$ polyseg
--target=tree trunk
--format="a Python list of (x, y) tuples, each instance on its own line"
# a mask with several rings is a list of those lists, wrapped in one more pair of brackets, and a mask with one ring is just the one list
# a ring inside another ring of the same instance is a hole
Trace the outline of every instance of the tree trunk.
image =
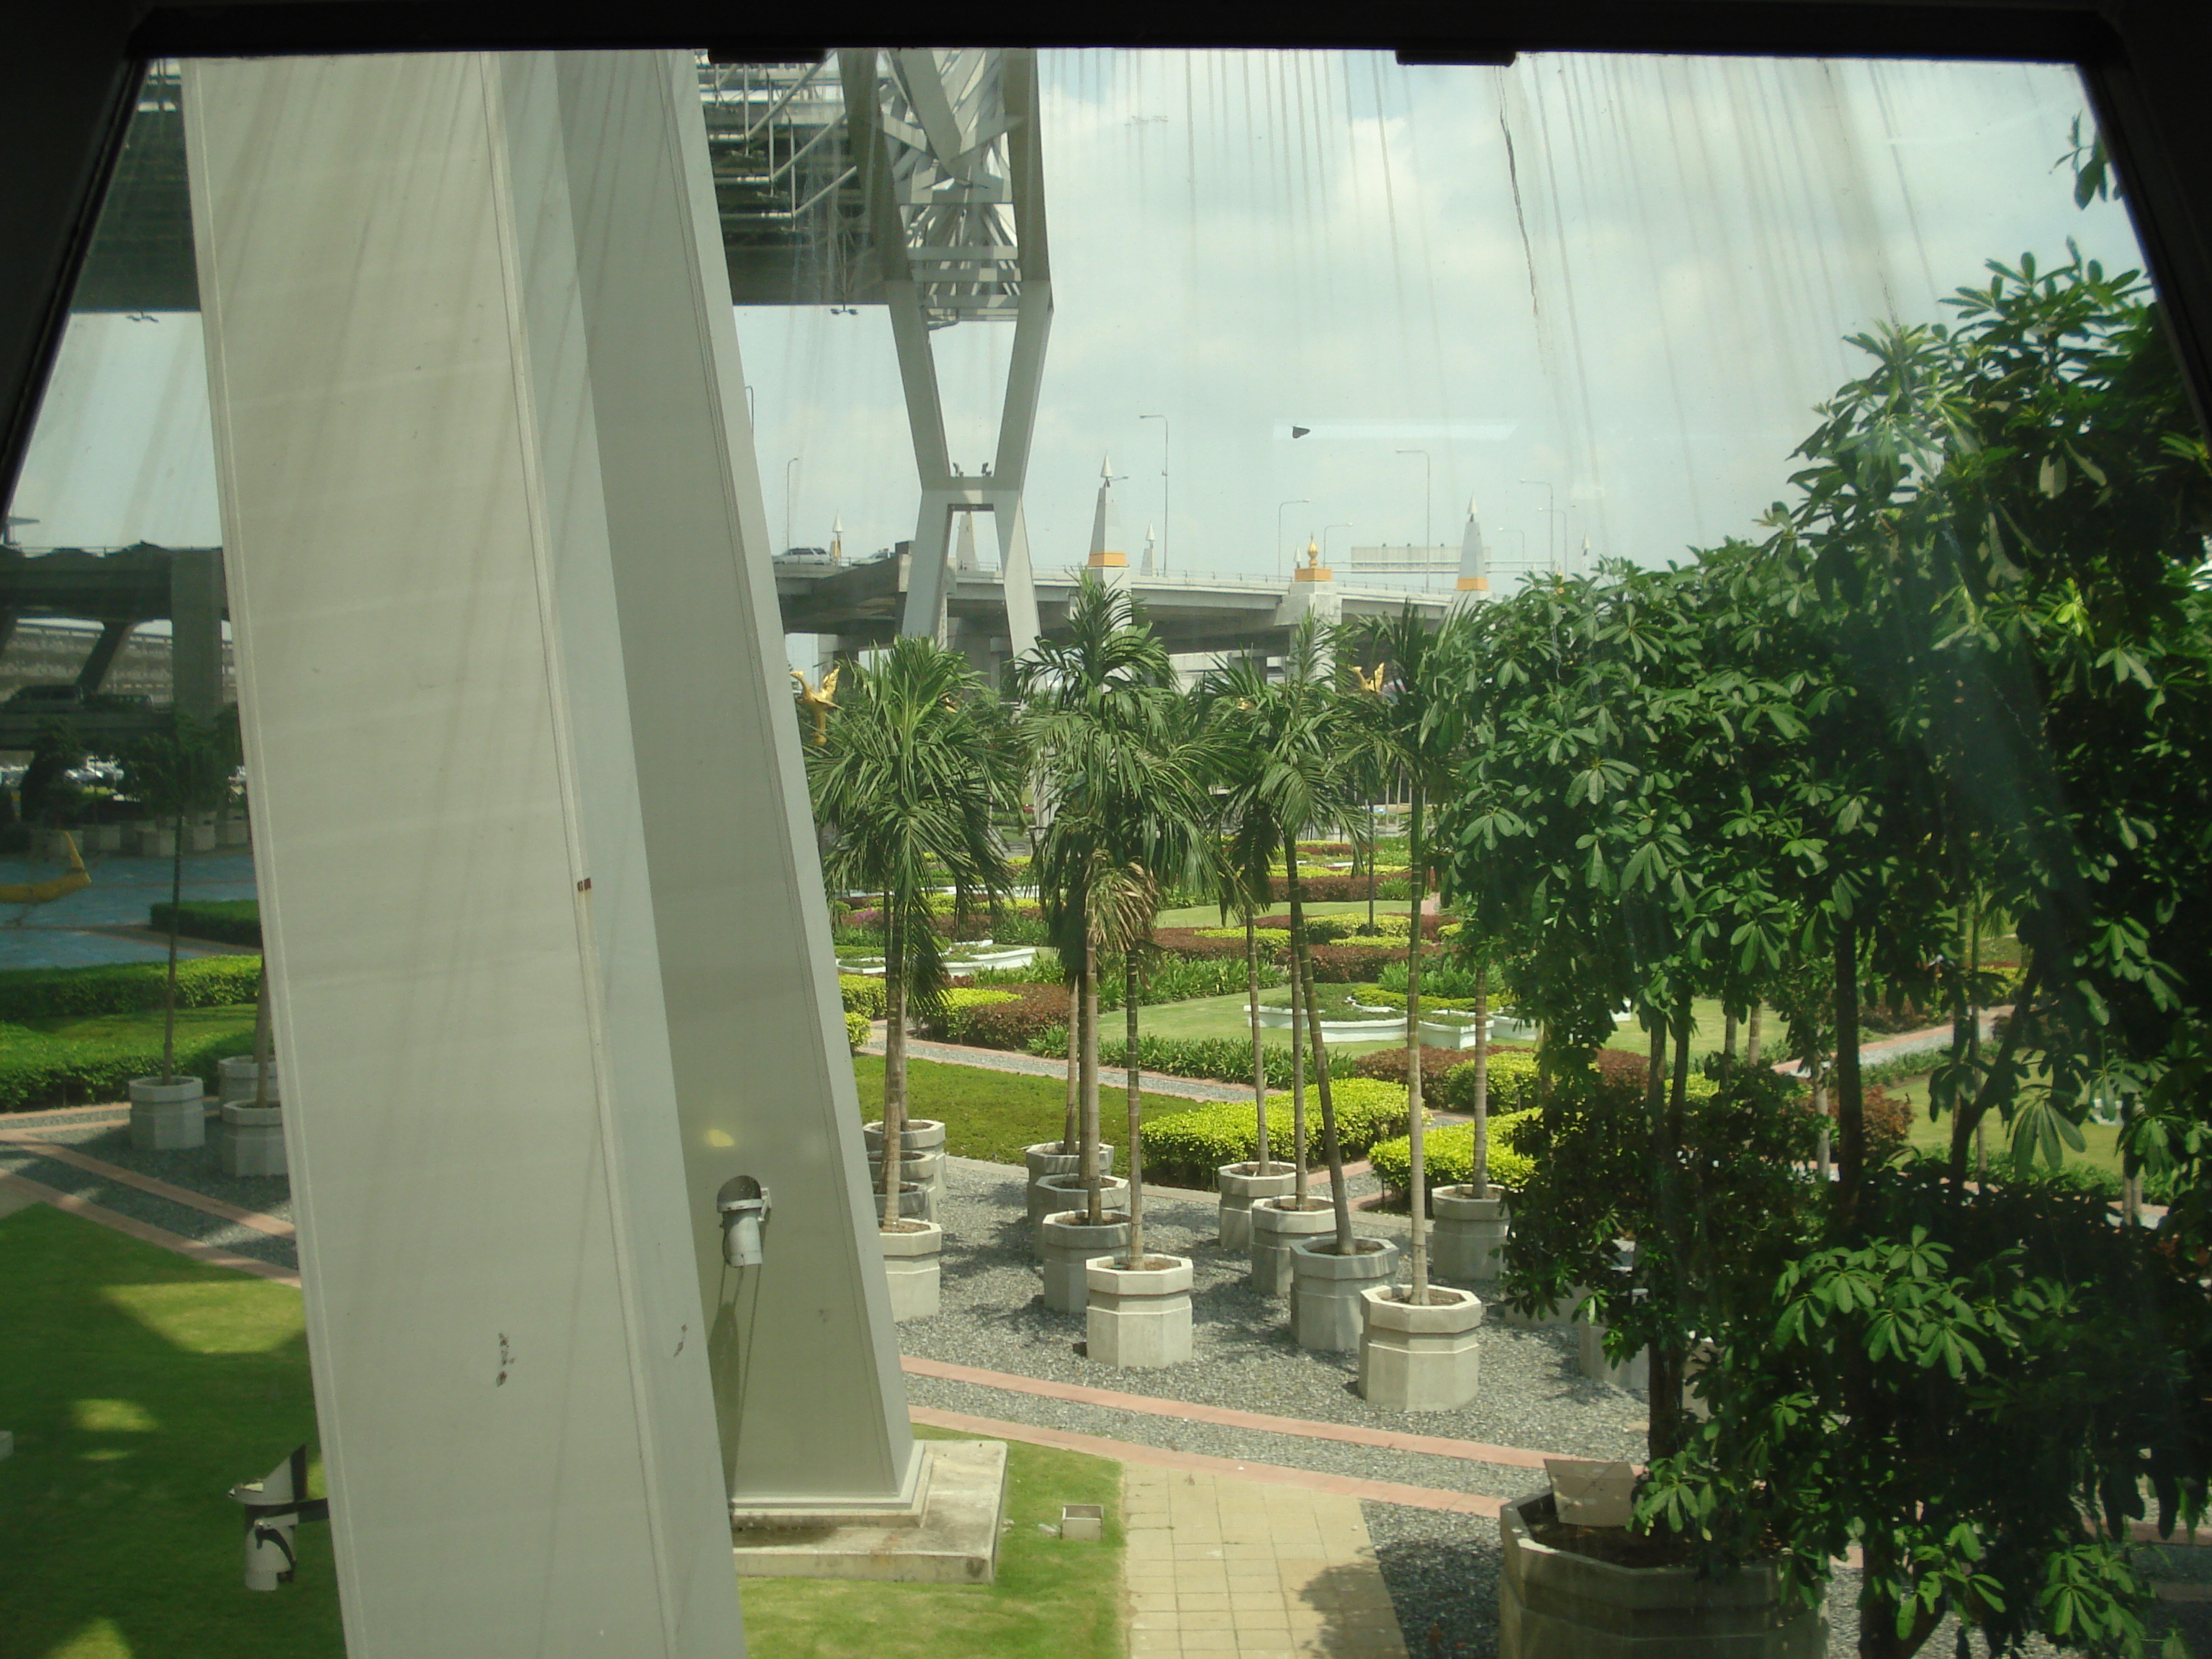
[(1255, 921), (1249, 912), (1245, 917), (1248, 977), (1248, 1010), (1253, 1054), (1253, 1078), (1256, 1122), (1255, 1149), (1256, 1173), (1264, 1176), (1270, 1170), (1270, 1151), (1267, 1115), (1265, 1054), (1258, 1005), (1260, 990)]
[(1487, 984), (1487, 959), (1479, 960), (1475, 969), (1474, 1012), (1478, 1040), (1473, 1061), (1473, 1115), (1474, 1157), (1470, 1184), (1474, 1198), (1484, 1200), (1491, 1198), (1487, 1157), (1489, 1064), (1489, 1001)]
[(1289, 896), (1292, 953), (1300, 979), (1304, 981), (1306, 1017), (1322, 1116), (1324, 1151), (1330, 1174), (1335, 1224), (1335, 1251), (1342, 1256), (1352, 1254), (1353, 1237), (1341, 1147), (1336, 1122), (1317, 996), (1312, 979), (1304, 925), (1302, 883), (1297, 872), (1297, 848), (1294, 838), (1288, 841)]
[(1739, 1021), (1737, 1017), (1733, 1012), (1725, 1012), (1724, 1022), (1723, 1040), (1722, 1052), (1724, 1058), (1733, 1060), (1736, 1057)]
[(905, 1021), (907, 995), (904, 928), (895, 924), (886, 911), (886, 1039), (882, 1144), (883, 1190), (881, 1230), (893, 1231), (900, 1219), (903, 1128), (905, 1115)]
[(1825, 1065), (1816, 1066), (1812, 1088), (1813, 1106), (1818, 1120), (1816, 1158), (1818, 1176), (1824, 1190), (1831, 1177), (1832, 1164), (1832, 1117), (1828, 1072)]
[(1087, 1223), (1092, 1226), (1104, 1224), (1101, 1177), (1098, 1056), (1098, 1000), (1096, 945), (1089, 932), (1086, 915), (1082, 976), (1083, 1002), (1083, 1037), (1081, 1054), (1081, 1172), (1087, 1191)]
[(1080, 1143), (1080, 1048), (1082, 1028), (1082, 986), (1080, 966), (1068, 979), (1069, 993), (1067, 1027), (1066, 1086), (1061, 1152), (1065, 1155), (1078, 1152)]
[[(1686, 993), (1679, 1000), (1674, 1021), (1672, 1089), (1667, 1115), (1668, 1165), (1662, 1169), (1662, 1196), (1658, 1221), (1667, 1237), (1672, 1272), (1680, 1275), (1687, 1259), (1688, 1194), (1683, 1192), (1680, 1151), (1686, 1140), (1686, 1094), (1690, 1055), (1691, 1000)], [(1686, 1340), (1679, 1330), (1678, 1299), (1682, 1287), (1678, 1284), (1663, 1301), (1661, 1333), (1651, 1344), (1648, 1446), (1652, 1460), (1673, 1455), (1681, 1449), (1683, 1418), (1681, 1404), (1686, 1367)]]
[(1125, 1015), (1127, 1079), (1127, 1148), (1125, 1175), (1127, 1182), (1130, 1227), (1127, 1264), (1133, 1272), (1141, 1267), (1145, 1257), (1141, 1190), (1141, 1081), (1139, 1056), (1139, 972), (1134, 945), (1125, 953)]
[(1840, 1201), (1846, 1218), (1856, 1218), (1867, 1154), (1860, 1060), (1859, 1000), (1857, 967), (1857, 924), (1854, 918), (1841, 924), (1836, 943), (1837, 1097), (1839, 1152)]
[[(1667, 1107), (1667, 1023), (1663, 1011), (1657, 1015), (1650, 1029), (1647, 1060), (1646, 1113), (1649, 1146), (1647, 1179), (1650, 1212), (1656, 1217), (1663, 1217), (1674, 1158), (1668, 1134), (1669, 1115)], [(1668, 1414), (1661, 1410), (1666, 1357), (1662, 1343), (1651, 1345), (1646, 1435), (1648, 1460), (1655, 1462), (1669, 1454), (1674, 1431)], [(1646, 1273), (1647, 1252), (1638, 1249), (1633, 1279), (1642, 1280)]]
[(1412, 918), (1407, 958), (1407, 1082), (1409, 1111), (1410, 1215), (1410, 1302), (1418, 1307), (1430, 1303), (1422, 1052), (1419, 1018), (1419, 977), (1423, 945), (1421, 909), (1427, 873), (1422, 860), (1423, 793), (1417, 781), (1412, 796), (1409, 884)]
[(1304, 1036), (1302, 1024), (1304, 1006), (1302, 963), (1295, 949), (1290, 954), (1291, 1027), (1292, 1091), (1294, 1195), (1297, 1206), (1303, 1209), (1310, 1197), (1310, 1192)]
[(177, 1082), (174, 1059), (174, 1036), (181, 896), (182, 873), (185, 831), (185, 816), (180, 809), (176, 815), (173, 847), (173, 878), (170, 926), (168, 930), (167, 966), (164, 993), (163, 1082), (173, 1085)]
[(1759, 1060), (1761, 1044), (1761, 1027), (1762, 1003), (1755, 1000), (1750, 1009), (1747, 1024), (1744, 1060), (1747, 1066), (1756, 1066)]

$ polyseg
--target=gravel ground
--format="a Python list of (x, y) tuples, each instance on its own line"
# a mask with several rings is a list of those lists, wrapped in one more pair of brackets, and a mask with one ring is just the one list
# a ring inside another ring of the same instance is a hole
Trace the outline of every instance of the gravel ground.
[[(1483, 1387), (1476, 1402), (1457, 1412), (1415, 1415), (1375, 1409), (1354, 1394), (1356, 1356), (1304, 1352), (1289, 1339), (1282, 1304), (1245, 1286), (1246, 1257), (1216, 1246), (1213, 1196), (1147, 1188), (1147, 1249), (1188, 1256), (1194, 1261), (1194, 1360), (1158, 1371), (1124, 1371), (1094, 1363), (1074, 1351), (1085, 1331), (1082, 1316), (1046, 1310), (1023, 1204), (1023, 1173), (1008, 1167), (950, 1158), (939, 1218), (947, 1235), (942, 1273), (943, 1313), (900, 1328), (906, 1352), (940, 1361), (1138, 1394), (1314, 1420), (1394, 1429), (1587, 1457), (1632, 1458), (1642, 1448), (1640, 1398), (1578, 1376), (1566, 1332), (1486, 1326), (1482, 1338)], [(1181, 1449), (1504, 1495), (1526, 1489), (1524, 1471), (1504, 1471), (1504, 1486), (1470, 1481), (1467, 1472), (1485, 1467), (1450, 1459), (1398, 1454), (1103, 1410), (988, 1389), (981, 1404), (929, 1397), (917, 1377), (914, 1395), (919, 1402), (1129, 1438), (1153, 1438), (1164, 1425)], [(1406, 1218), (1361, 1214), (1355, 1226), (1364, 1236), (1404, 1237)]]
[[(19, 1144), (0, 1144), (0, 1168), (205, 1244), (296, 1271), (298, 1261), (294, 1243), (50, 1158)], [(92, 1124), (46, 1133), (40, 1137), (112, 1164), (284, 1220), (292, 1219), (288, 1180), (282, 1176), (228, 1177), (221, 1169), (216, 1124), (210, 1122), (206, 1144), (198, 1150), (144, 1153), (131, 1147), (127, 1124)]]

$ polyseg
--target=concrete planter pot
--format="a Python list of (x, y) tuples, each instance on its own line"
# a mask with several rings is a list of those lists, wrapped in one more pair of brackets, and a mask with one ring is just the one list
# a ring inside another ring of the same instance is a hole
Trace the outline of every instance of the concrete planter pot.
[(1625, 1568), (1536, 1542), (1530, 1525), (1551, 1517), (1552, 1496), (1543, 1493), (1504, 1505), (1498, 1512), (1504, 1553), (1499, 1583), (1499, 1653), (1502, 1659), (1825, 1659), (1828, 1630), (1821, 1609), (1782, 1600), (1773, 1569), (1752, 1565), (1729, 1577), (1701, 1579), (1691, 1567)]
[(1363, 1326), (1358, 1346), (1358, 1391), (1372, 1405), (1401, 1411), (1455, 1410), (1475, 1399), (1480, 1376), (1478, 1333), (1485, 1306), (1471, 1291), (1432, 1285), (1429, 1306), (1395, 1299), (1399, 1293), (1388, 1286), (1370, 1286), (1361, 1292)]
[(90, 826), (84, 833), (84, 850), (105, 854), (121, 854), (124, 845), (124, 825), (104, 823)]
[(195, 822), (186, 824), (187, 850), (192, 853), (207, 853), (216, 851), (217, 845), (217, 830), (212, 820), (203, 822)]
[(1040, 1226), (1043, 1254), (1044, 1301), (1048, 1308), (1070, 1314), (1085, 1312), (1089, 1298), (1087, 1272), (1091, 1261), (1127, 1251), (1129, 1224), (1125, 1212), (1109, 1210), (1105, 1224), (1094, 1226), (1085, 1221), (1085, 1212), (1081, 1210), (1048, 1216)]
[[(1024, 1149), (1024, 1161), (1027, 1170), (1027, 1218), (1033, 1227), (1061, 1206), (1056, 1195), (1047, 1193), (1041, 1183), (1048, 1176), (1079, 1173), (1081, 1153), (1062, 1152), (1057, 1141), (1034, 1145)], [(1099, 1165), (1102, 1175), (1111, 1176), (1115, 1147), (1103, 1143), (1099, 1148)]]
[(1497, 1277), (1502, 1266), (1502, 1252), (1509, 1225), (1506, 1202), (1502, 1197), (1477, 1198), (1467, 1185), (1448, 1185), (1433, 1189), (1430, 1196), (1433, 1224), (1430, 1247), (1433, 1275), (1454, 1285), (1490, 1281)]
[[(1042, 1223), (1047, 1218), (1066, 1212), (1088, 1211), (1088, 1190), (1079, 1175), (1050, 1176), (1041, 1182), (1031, 1200), (1040, 1224), (1033, 1237), (1039, 1261), (1045, 1260), (1045, 1246)], [(1127, 1206), (1127, 1182), (1122, 1178), (1106, 1176), (1101, 1181), (1102, 1204), (1108, 1212), (1119, 1211)], [(1081, 1304), (1079, 1297), (1074, 1305), (1079, 1310)]]
[(244, 813), (225, 816), (219, 821), (217, 828), (218, 845), (226, 848), (243, 847), (250, 844), (250, 821)]
[(1216, 1172), (1220, 1198), (1218, 1211), (1218, 1241), (1224, 1249), (1249, 1250), (1251, 1236), (1250, 1207), (1256, 1200), (1290, 1195), (1295, 1185), (1296, 1171), (1292, 1164), (1270, 1162), (1264, 1171), (1256, 1161), (1220, 1166)]
[(1254, 1200), (1248, 1212), (1251, 1231), (1249, 1247), (1251, 1269), (1248, 1281), (1252, 1287), (1269, 1296), (1288, 1296), (1291, 1289), (1291, 1248), (1297, 1243), (1334, 1233), (1334, 1211), (1327, 1200), (1308, 1200), (1308, 1208), (1297, 1209), (1295, 1199), (1286, 1197)]
[[(902, 1153), (908, 1155), (943, 1152), (946, 1138), (945, 1122), (932, 1120), (909, 1119), (903, 1126), (901, 1136)], [(864, 1125), (864, 1140), (867, 1154), (872, 1160), (880, 1159), (884, 1127), (879, 1121)]]
[[(925, 1212), (930, 1206), (929, 1196), (921, 1183), (902, 1180), (901, 1186), (899, 1213), (902, 1221), (928, 1222), (932, 1218)], [(884, 1194), (879, 1186), (871, 1188), (867, 1200), (872, 1214), (880, 1221), (884, 1206)]]
[[(935, 1222), (943, 1194), (945, 1155), (941, 1152), (906, 1154), (901, 1160), (902, 1182), (912, 1182), (921, 1189), (925, 1201), (921, 1218)], [(869, 1159), (870, 1187), (881, 1193), (884, 1166), (881, 1158), (872, 1151)]]
[(188, 1150), (204, 1145), (206, 1097), (198, 1078), (187, 1078), (172, 1084), (155, 1078), (133, 1079), (129, 1083), (131, 1137), (134, 1148), (143, 1151)]
[(883, 1255), (895, 1323), (933, 1316), (940, 1311), (940, 1269), (944, 1233), (933, 1221), (904, 1220), (897, 1231), (877, 1232)]
[(223, 1172), (232, 1176), (282, 1176), (288, 1172), (283, 1131), (283, 1112), (276, 1105), (257, 1108), (249, 1103), (224, 1103), (220, 1109), (219, 1152)]
[[(222, 1104), (241, 1103), (251, 1107), (257, 1094), (257, 1066), (252, 1056), (231, 1056), (219, 1061), (217, 1098)], [(273, 1107), (283, 1098), (276, 1063), (272, 1057), (268, 1065), (267, 1103)]]
[(1187, 1258), (1147, 1255), (1143, 1266), (1133, 1270), (1121, 1265), (1121, 1257), (1089, 1262), (1085, 1273), (1087, 1297), (1087, 1355), (1094, 1361), (1123, 1369), (1157, 1368), (1187, 1362), (1192, 1358), (1192, 1262)]
[(1333, 1236), (1299, 1242), (1290, 1249), (1293, 1281), (1290, 1299), (1290, 1328), (1299, 1346), (1317, 1352), (1356, 1352), (1360, 1346), (1364, 1323), (1362, 1291), (1388, 1285), (1401, 1255), (1395, 1243), (1378, 1239), (1355, 1239), (1352, 1255), (1335, 1255)]
[(1640, 1350), (1626, 1362), (1615, 1364), (1608, 1360), (1604, 1351), (1604, 1340), (1610, 1328), (1592, 1321), (1578, 1319), (1576, 1323), (1578, 1367), (1583, 1376), (1629, 1391), (1648, 1390), (1650, 1379), (1649, 1350)]
[(137, 849), (139, 856), (151, 858), (173, 858), (176, 845), (173, 827), (141, 826), (137, 839)]

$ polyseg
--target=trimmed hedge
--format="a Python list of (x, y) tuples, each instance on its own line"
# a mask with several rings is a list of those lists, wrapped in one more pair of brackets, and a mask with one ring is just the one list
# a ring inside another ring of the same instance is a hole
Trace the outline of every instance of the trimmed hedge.
[(148, 927), (164, 934), (170, 929), (172, 915), (176, 915), (178, 933), (186, 937), (261, 949), (263, 941), (258, 900), (191, 902), (173, 906), (165, 902), (150, 907)]
[[(49, 1106), (124, 1099), (131, 1079), (160, 1074), (161, 1048), (158, 1029), (149, 1039), (141, 1035), (120, 1040), (48, 1040), (20, 1026), (0, 1025), (0, 1111), (34, 1110)], [(179, 1076), (196, 1076), (211, 1093), (217, 1086), (219, 1061), (225, 1057), (252, 1054), (253, 1036), (251, 1028), (224, 1036), (179, 1042), (175, 1056)]]
[[(0, 969), (0, 1022), (156, 1012), (163, 1006), (166, 964), (159, 962), (72, 968)], [(253, 1003), (259, 993), (261, 959), (257, 956), (217, 956), (179, 963), (176, 1004), (180, 1007), (201, 1007)]]
[(884, 981), (880, 978), (868, 975), (841, 974), (838, 977), (842, 1006), (848, 1014), (857, 1013), (870, 1020), (886, 1018), (887, 1006)]
[[(1059, 1053), (1064, 1057), (1068, 1000), (1067, 988), (1060, 985), (1031, 983), (999, 986), (968, 994), (978, 999), (988, 994), (992, 1000), (964, 1001), (950, 1008), (945, 1018), (923, 1022), (923, 1033), (938, 1040), (981, 1047), (1020, 1051), (1031, 1046), (1040, 1035), (1057, 1028), (1060, 1032)], [(962, 995), (960, 987), (948, 996)]]
[(866, 1042), (871, 1034), (872, 1023), (866, 1015), (849, 1011), (843, 1014), (849, 1050), (856, 1052)]
[[(1474, 1169), (1474, 1125), (1463, 1124), (1432, 1127), (1425, 1138), (1425, 1180), (1431, 1193), (1438, 1186), (1464, 1184), (1472, 1179)], [(1487, 1127), (1489, 1177), (1493, 1185), (1519, 1189), (1534, 1174), (1534, 1162), (1511, 1145), (1513, 1130), (1531, 1115), (1524, 1110), (1490, 1118)], [(1387, 1191), (1401, 1201), (1408, 1196), (1411, 1184), (1410, 1136), (1403, 1134), (1376, 1145), (1368, 1154), (1372, 1169)]]
[[(1168, 1184), (1211, 1188), (1219, 1165), (1254, 1159), (1257, 1140), (1255, 1109), (1249, 1103), (1224, 1103), (1170, 1115), (1145, 1124), (1140, 1137), (1145, 1176)], [(1373, 1079), (1349, 1078), (1333, 1084), (1332, 1093), (1342, 1150), (1346, 1158), (1354, 1159), (1391, 1134), (1407, 1131), (1407, 1098), (1404, 1088)], [(1293, 1109), (1288, 1098), (1270, 1097), (1267, 1111), (1271, 1156), (1284, 1161), (1292, 1146)], [(1311, 1168), (1325, 1160), (1325, 1141), (1317, 1097), (1309, 1093), (1305, 1163)]]

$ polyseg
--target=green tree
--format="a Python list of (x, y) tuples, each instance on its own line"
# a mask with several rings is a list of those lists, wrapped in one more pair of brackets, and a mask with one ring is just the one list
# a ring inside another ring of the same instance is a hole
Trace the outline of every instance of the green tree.
[(171, 709), (157, 728), (127, 745), (122, 757), (125, 787), (155, 818), (167, 821), (173, 834), (172, 886), (163, 1007), (162, 1082), (175, 1084), (175, 999), (184, 860), (191, 817), (217, 810), (228, 798), (240, 757), (235, 705), (212, 720), (201, 720), (181, 709)]
[[(1216, 671), (1202, 690), (1209, 720), (1223, 736), (1223, 821), (1231, 827), (1224, 854), (1243, 874), (1247, 890), (1267, 891), (1274, 860), (1283, 860), (1290, 921), (1293, 1018), (1303, 1006), (1322, 1119), (1324, 1148), (1331, 1176), (1336, 1251), (1349, 1255), (1354, 1249), (1348, 1195), (1304, 921), (1303, 884), (1298, 872), (1298, 841), (1305, 835), (1342, 822), (1358, 805), (1345, 762), (1358, 747), (1346, 701), (1329, 683), (1327, 638), (1310, 616), (1293, 632), (1279, 680), (1249, 665)], [(1308, 1202), (1304, 1165), (1304, 1127), (1297, 1125), (1298, 1204)]]
[(874, 665), (851, 665), (818, 743), (805, 750), (816, 817), (830, 835), (823, 861), (831, 884), (883, 893), (887, 1008), (883, 1130), (883, 1228), (896, 1229), (899, 1211), (906, 1098), (906, 1026), (910, 1017), (941, 1012), (948, 977), (931, 900), (938, 886), (951, 886), (955, 914), (969, 915), (981, 903), (995, 912), (1012, 887), (1011, 870), (992, 826), (994, 813), (1016, 798), (1020, 777), (982, 688), (957, 654), (921, 637), (899, 638)]

